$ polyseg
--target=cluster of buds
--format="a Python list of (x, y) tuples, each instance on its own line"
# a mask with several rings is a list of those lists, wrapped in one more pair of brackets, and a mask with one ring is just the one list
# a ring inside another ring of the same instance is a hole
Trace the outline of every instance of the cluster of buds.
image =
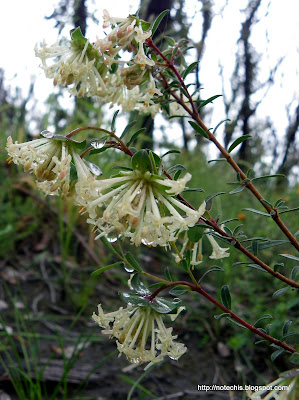
[[(103, 39), (97, 39), (93, 44), (83, 36), (79, 27), (71, 32), (71, 41), (64, 40), (60, 43), (56, 43), (50, 46), (43, 42), (41, 46), (36, 46), (35, 50), (36, 56), (40, 58), (46, 77), (53, 79), (54, 85), (60, 85), (67, 88), (70, 93), (77, 97), (94, 96), (102, 102), (122, 105), (125, 111), (131, 111), (135, 109), (144, 112), (155, 114), (159, 109), (155, 101), (162, 94), (156, 87), (150, 71), (156, 63), (144, 52), (144, 42), (152, 35), (148, 24), (134, 16), (123, 19), (112, 18), (105, 9), (104, 14), (104, 28), (111, 26), (113, 30)], [(124, 52), (129, 52), (133, 54), (131, 60), (125, 62), (122, 57)]]

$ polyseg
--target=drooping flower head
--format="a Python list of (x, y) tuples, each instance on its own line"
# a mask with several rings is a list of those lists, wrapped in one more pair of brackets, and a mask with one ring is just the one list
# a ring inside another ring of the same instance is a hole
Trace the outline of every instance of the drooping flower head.
[[(104, 10), (104, 28), (111, 26), (111, 31), (102, 39), (98, 39), (92, 43), (82, 35), (80, 28), (77, 28), (71, 32), (71, 40), (58, 42), (50, 46), (43, 42), (41, 46), (35, 46), (36, 56), (40, 58), (46, 77), (53, 79), (53, 83), (67, 88), (70, 94), (79, 97), (85, 97), (95, 96), (103, 103), (120, 104), (126, 112), (136, 109), (142, 112), (154, 114), (159, 111), (160, 106), (154, 102), (161, 94), (152, 78), (151, 71), (155, 63), (146, 52), (144, 48), (144, 43), (152, 34), (149, 24), (132, 15), (127, 18), (111, 18), (107, 10)], [(124, 57), (125, 52), (131, 54), (131, 58)]]
[(141, 243), (152, 246), (167, 246), (171, 241), (175, 241), (179, 233), (194, 225), (206, 210), (204, 206), (197, 210), (191, 209), (174, 197), (184, 190), (186, 184), (191, 178), (191, 174), (186, 174), (185, 177), (176, 181), (164, 178), (149, 171), (150, 166), (142, 164), (141, 158), (148, 159), (147, 153), (144, 149), (134, 155), (132, 160), (133, 170), (120, 173), (117, 177), (94, 181), (92, 185), (93, 198), (89, 197), (91, 192), (86, 190), (86, 186), (91, 184), (83, 174), (78, 174), (78, 182), (76, 186), (76, 202), (88, 212), (89, 216), (88, 222), (94, 225), (99, 232), (98, 237), (111, 235), (127, 237), (137, 246)]
[(248, 398), (252, 400), (297, 400), (299, 397), (299, 369), (294, 369), (282, 373), (279, 378), (272, 382), (264, 386), (260, 389), (254, 392), (248, 390), (247, 393)]
[[(140, 286), (138, 281), (139, 289), (139, 294), (123, 294), (123, 299), (129, 304), (125, 309), (122, 307), (117, 311), (105, 314), (100, 304), (98, 307), (98, 314), (93, 313), (92, 318), (100, 327), (105, 328), (101, 333), (116, 337), (117, 347), (120, 353), (124, 353), (130, 363), (136, 363), (149, 362), (150, 364), (160, 362), (166, 355), (174, 360), (178, 360), (187, 350), (184, 344), (176, 342), (177, 336), (172, 336), (172, 328), (166, 328), (163, 321), (163, 316), (172, 311), (177, 307), (175, 303), (167, 302), (163, 299), (153, 299), (158, 303), (148, 303), (144, 298), (151, 293), (145, 288)], [(168, 314), (173, 321), (185, 307), (179, 307), (176, 313)], [(135, 275), (131, 281), (136, 288)]]
[(8, 137), (6, 149), (11, 159), (14, 163), (23, 165), (25, 171), (33, 172), (40, 181), (37, 186), (47, 194), (57, 195), (60, 191), (64, 194), (68, 193), (70, 180), (70, 165), (72, 158), (69, 145), (66, 141), (55, 139), (55, 135), (48, 132), (44, 134), (45, 137), (38, 139), (23, 143), (13, 142), (12, 138)]
[(221, 248), (215, 239), (211, 234), (207, 234), (207, 237), (211, 245), (213, 250), (211, 255), (208, 257), (211, 259), (220, 259), (225, 258), (230, 256), (230, 254), (226, 252), (230, 249), (228, 248)]
[(42, 62), (42, 66), (45, 72), (46, 77), (53, 79), (54, 85), (61, 85), (69, 88), (70, 93), (78, 97), (87, 96), (92, 96), (97, 95), (100, 90), (106, 91), (107, 89), (103, 79), (106, 74), (108, 69), (104, 63), (104, 59), (101, 54), (90, 44), (88, 40), (84, 38), (79, 27), (71, 35), (71, 40), (63, 44), (56, 43), (49, 47), (44, 41), (41, 48), (35, 47), (35, 55), (40, 58)]

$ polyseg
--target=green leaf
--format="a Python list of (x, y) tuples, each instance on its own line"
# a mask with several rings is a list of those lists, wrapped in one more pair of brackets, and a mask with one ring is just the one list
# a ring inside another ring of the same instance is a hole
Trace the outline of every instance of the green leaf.
[(254, 255), (256, 256), (258, 255), (259, 247), (259, 242), (255, 240), (253, 240), (252, 243), (252, 250)]
[(253, 326), (256, 327), (259, 322), (265, 319), (269, 319), (269, 318), (273, 319), (273, 316), (269, 314), (266, 314), (264, 315), (255, 322)]
[(184, 79), (185, 79), (189, 73), (193, 72), (193, 71), (197, 66), (199, 62), (200, 61), (197, 61), (192, 63), (186, 68), (187, 69), (183, 72), (182, 77)]
[(292, 270), (291, 275), (291, 279), (295, 280), (297, 273), (299, 270), (299, 266), (295, 266)]
[(280, 256), (291, 259), (297, 261), (299, 261), (299, 258), (293, 255), (289, 254), (279, 254)]
[(182, 191), (185, 193), (186, 192), (205, 192), (205, 190), (201, 188), (186, 188)]
[(226, 161), (226, 158), (220, 158), (218, 159), (213, 159), (208, 161), (208, 163), (222, 161)]
[(206, 138), (209, 138), (209, 136), (204, 130), (204, 129), (199, 126), (199, 125), (192, 121), (188, 121), (189, 123), (196, 132), (202, 136)]
[(175, 44), (176, 43), (174, 39), (168, 36), (164, 36), (164, 40), (168, 43), (167, 44), (173, 47)]
[(271, 216), (269, 214), (255, 209), (249, 208), (245, 208), (241, 209), (244, 211), (248, 211), (261, 215), (269, 217)]
[(150, 150), (149, 152), (149, 156), (152, 162), (152, 165), (154, 166), (154, 170), (156, 174), (156, 169), (160, 167), (162, 161), (161, 156), (160, 158), (157, 154)]
[(146, 128), (141, 128), (134, 133), (126, 144), (128, 145), (126, 146), (130, 146), (134, 141), (140, 134), (145, 132)]
[(225, 119), (225, 120), (220, 121), (213, 130), (213, 133), (215, 136), (216, 132), (221, 125), (225, 122), (230, 121), (229, 119)]
[(282, 339), (286, 341), (288, 344), (292, 344), (295, 345), (299, 344), (299, 332), (289, 332), (284, 335)]
[[(268, 241), (261, 243), (259, 243), (259, 250), (267, 249), (268, 248), (275, 247), (280, 245), (289, 243), (289, 241), (287, 240), (274, 240), (272, 241), (268, 240)], [(247, 250), (252, 251), (252, 246), (249, 246), (247, 249)]]
[(103, 146), (103, 147), (98, 149), (94, 149), (90, 150), (89, 154), (92, 155), (98, 154), (103, 152), (110, 148), (110, 146)]
[(152, 35), (153, 36), (157, 29), (160, 23), (166, 14), (169, 13), (169, 9), (165, 10), (159, 14), (159, 15), (154, 22), (152, 28), (151, 27)]
[(175, 173), (173, 178), (175, 181), (178, 180), (178, 179), (180, 176), (182, 172), (182, 170), (177, 170)]
[(136, 123), (138, 121), (133, 121), (129, 123), (128, 124), (125, 128), (120, 137), (121, 139), (127, 134), (131, 127), (133, 127)]
[(125, 254), (125, 258), (134, 269), (139, 272), (142, 272), (142, 268), (141, 267), (137, 261), (130, 252), (128, 252)]
[(222, 285), (220, 296), (221, 294), (221, 300), (223, 304), (226, 308), (231, 309), (231, 298), (229, 289), (228, 285), (224, 285), (223, 287)]
[(120, 110), (117, 110), (114, 114), (113, 116), (110, 130), (113, 132), (115, 132), (115, 125), (117, 116)]
[(103, 237), (100, 238), (100, 239), (105, 246), (111, 251), (115, 254), (118, 254), (110, 242), (103, 236)]
[(227, 319), (236, 325), (244, 329), (248, 329), (240, 323), (233, 319), (234, 318), (228, 317), (227, 318)]
[(205, 201), (207, 203), (213, 199), (214, 197), (224, 194), (226, 194), (226, 192), (218, 192), (216, 193), (211, 195), (206, 198)]
[(292, 355), (289, 360), (290, 362), (296, 365), (299, 365), (299, 353), (296, 353), (292, 354)]
[(217, 95), (213, 96), (204, 101), (202, 101), (197, 109), (199, 110), (209, 103), (216, 99), (216, 98), (221, 97), (223, 96), (221, 95)]
[(215, 271), (220, 272), (218, 271), (223, 272), (224, 272), (224, 269), (222, 267), (218, 266), (214, 265), (216, 266), (213, 266), (204, 273), (198, 281), (198, 284), (202, 281), (205, 276), (211, 272)]
[(275, 352), (271, 354), (271, 359), (273, 363), (277, 358), (278, 357), (286, 351), (283, 349), (278, 349), (280, 350), (276, 350)]
[(260, 201), (262, 201), (260, 202), (268, 206), (272, 209), (273, 209), (273, 205), (265, 199), (261, 199)]
[(282, 333), (283, 337), (288, 333), (289, 329), (293, 322), (292, 320), (287, 320), (289, 321), (286, 321), (283, 327)]
[(203, 236), (204, 228), (203, 227), (198, 225), (195, 225), (191, 227), (187, 230), (187, 235), (189, 240), (193, 243), (195, 243), (199, 241), (202, 237)]
[(184, 289), (178, 286), (177, 286), (173, 288), (168, 292), (172, 295), (175, 296), (179, 296), (184, 294), (189, 291), (187, 290), (189, 289)]
[(143, 32), (145, 32), (149, 30), (151, 25), (150, 23), (143, 20), (141, 20), (141, 24)]
[[(297, 208), (287, 209), (283, 210), (284, 211), (279, 211), (280, 215), (281, 214), (287, 213), (299, 210), (299, 207), (295, 207)], [(282, 210), (282, 208), (283, 207), (278, 207), (279, 210)]]
[(126, 303), (133, 306), (137, 307), (144, 306), (148, 306), (148, 301), (143, 297), (138, 294), (134, 293), (135, 294), (127, 293), (119, 293), (120, 298)]
[(91, 273), (91, 276), (97, 276), (101, 274), (105, 271), (113, 268), (121, 264), (123, 264), (122, 260), (104, 267), (102, 267), (96, 270)]
[(166, 278), (170, 281), (172, 281), (172, 278), (168, 267), (166, 267), (164, 273), (165, 271), (165, 274)]
[(167, 155), (170, 154), (175, 153), (179, 154), (182, 153), (178, 150), (173, 149), (171, 150), (170, 150), (163, 154), (161, 157), (162, 158)]
[(260, 266), (261, 265), (255, 264), (249, 263), (251, 264), (247, 264), (247, 268), (248, 267), (252, 268), (257, 269), (263, 272), (268, 272)]
[(186, 169), (183, 165), (179, 164), (177, 164), (175, 165), (168, 169), (170, 170), (166, 171), (169, 173), (167, 174), (171, 174), (172, 172), (180, 170), (181, 171), (186, 171)]
[(137, 170), (141, 172), (142, 173), (144, 173), (148, 171), (152, 173), (153, 171), (152, 164), (148, 155), (148, 152), (143, 149), (136, 152), (131, 159), (132, 166), (133, 170)]
[(234, 149), (240, 144), (244, 141), (251, 137), (251, 135), (244, 135), (240, 137), (233, 142), (230, 146), (228, 150), (229, 153)]
[(177, 308), (181, 301), (179, 298), (176, 298), (171, 301), (165, 300), (166, 299), (156, 297), (153, 301), (148, 303), (150, 307), (156, 311), (157, 312), (162, 314), (166, 314), (172, 311)]
[(143, 296), (150, 295), (151, 293), (146, 287), (140, 280), (138, 274), (134, 274), (131, 280), (131, 284), (134, 291), (136, 291), (139, 295)]
[(231, 315), (228, 313), (223, 313), (219, 315), (214, 315), (214, 318), (217, 320), (223, 319), (222, 318)]
[(272, 296), (273, 300), (274, 299), (278, 297), (290, 289), (290, 286), (288, 286), (283, 288), (282, 288), (276, 291)]
[(246, 186), (244, 185), (240, 186), (239, 186), (235, 189), (229, 192), (229, 194), (235, 194), (241, 192), (245, 189)]
[(273, 267), (274, 272), (277, 272), (280, 267), (284, 267), (284, 263), (275, 263)]
[(251, 181), (263, 179), (266, 179), (274, 177), (281, 177), (285, 178), (285, 175), (281, 174), (275, 174), (271, 175), (267, 175), (254, 178), (251, 179)]

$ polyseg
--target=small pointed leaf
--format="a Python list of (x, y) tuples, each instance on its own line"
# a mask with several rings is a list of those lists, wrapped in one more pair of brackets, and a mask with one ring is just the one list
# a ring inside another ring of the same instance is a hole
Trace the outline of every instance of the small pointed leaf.
[(233, 142), (230, 146), (228, 150), (229, 153), (234, 149), (240, 144), (244, 141), (251, 137), (251, 135), (244, 135), (240, 137)]
[(228, 285), (224, 285), (223, 287), (222, 285), (220, 296), (221, 294), (221, 300), (223, 304), (226, 308), (231, 309), (231, 298), (229, 289)]

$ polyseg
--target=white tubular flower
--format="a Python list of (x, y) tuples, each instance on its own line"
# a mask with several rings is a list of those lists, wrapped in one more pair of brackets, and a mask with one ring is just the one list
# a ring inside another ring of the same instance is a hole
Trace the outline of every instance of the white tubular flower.
[(160, 362), (166, 355), (174, 360), (178, 360), (187, 350), (184, 344), (175, 342), (176, 336), (172, 336), (172, 328), (166, 328), (163, 321), (161, 314), (146, 306), (137, 307), (129, 306), (125, 309), (121, 307), (118, 311), (104, 314), (101, 305), (98, 305), (98, 315), (94, 312), (91, 318), (101, 327), (105, 329), (101, 333), (116, 337), (117, 347), (120, 353), (124, 353), (130, 363), (140, 363), (144, 362), (155, 363)]
[[(99, 90), (107, 90), (101, 74), (106, 74), (108, 68), (103, 64), (104, 59), (96, 49), (92, 47), (88, 40), (84, 42), (84, 39), (81, 33), (82, 40), (70, 40), (67, 45), (61, 45), (57, 43), (48, 47), (44, 41), (40, 50), (36, 45), (35, 50), (36, 56), (40, 58), (42, 62), (42, 67), (47, 78), (54, 79), (53, 84), (67, 87), (73, 85), (68, 89), (71, 94), (80, 97), (98, 95)], [(77, 32), (72, 34), (76, 36), (81, 34)]]
[(283, 374), (291, 373), (294, 371), (297, 376), (288, 378), (284, 377), (281, 377), (274, 381), (262, 387), (262, 389), (255, 392), (247, 391), (247, 395), (249, 399), (254, 400), (297, 400), (299, 397), (299, 378), (298, 371), (295, 370), (290, 370)]
[(226, 252), (230, 248), (221, 248), (216, 241), (212, 235), (207, 234), (207, 237), (210, 242), (212, 246), (213, 250), (212, 254), (208, 257), (211, 259), (220, 259), (231, 256), (230, 255), (230, 254)]
[(47, 195), (58, 195), (60, 190), (64, 194), (68, 193), (69, 189), (70, 175), (70, 165), (72, 158), (69, 152), (69, 148), (65, 141), (57, 140), (50, 138), (37, 139), (32, 141), (23, 143), (13, 142), (11, 137), (8, 137), (6, 149), (12, 161), (16, 164), (22, 164), (25, 171), (32, 171), (39, 180), (45, 180), (42, 182), (38, 182), (38, 187)]
[(193, 210), (171, 196), (184, 188), (186, 182), (191, 178), (191, 174), (186, 174), (185, 178), (173, 181), (154, 175), (149, 172), (142, 173), (137, 171), (122, 172), (119, 177), (94, 181), (92, 185), (93, 191), (93, 200), (87, 198), (82, 191), (82, 183), (78, 182), (76, 186), (77, 197), (76, 202), (88, 212), (89, 216), (88, 222), (94, 225), (100, 233), (97, 238), (110, 235), (121, 236), (130, 238), (131, 242), (137, 246), (141, 243), (152, 246), (167, 246), (170, 241), (175, 241), (179, 233), (194, 225), (205, 211), (201, 210)]
[(150, 66), (154, 66), (155, 62), (145, 55), (144, 48), (143, 46), (146, 39), (148, 39), (152, 34), (151, 30), (144, 32), (143, 31), (141, 27), (136, 26), (134, 30), (136, 34), (134, 38), (138, 44), (138, 51), (134, 59), (135, 63), (139, 64), (142, 66), (146, 66), (146, 65)]

